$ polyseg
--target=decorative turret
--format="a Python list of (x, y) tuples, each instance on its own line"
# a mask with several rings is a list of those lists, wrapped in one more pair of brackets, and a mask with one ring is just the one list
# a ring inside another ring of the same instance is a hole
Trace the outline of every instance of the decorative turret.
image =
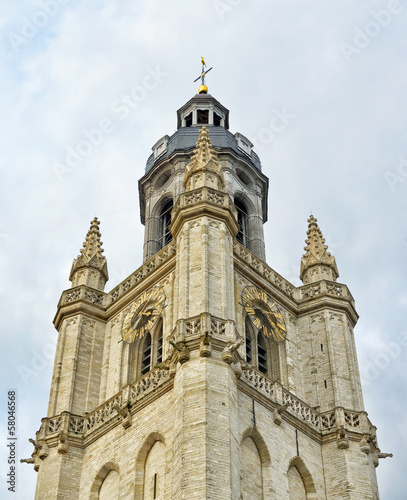
[(205, 186), (219, 190), (223, 190), (225, 184), (223, 174), (219, 166), (216, 152), (213, 148), (209, 135), (208, 130), (204, 125), (200, 130), (198, 141), (190, 162), (186, 167), (184, 176), (183, 185), (187, 192), (188, 191)]
[(72, 287), (84, 285), (103, 291), (105, 285), (108, 280), (108, 272), (106, 259), (103, 255), (102, 242), (100, 239), (101, 235), (99, 228), (100, 223), (96, 217), (91, 222), (91, 226), (86, 236), (85, 241), (78, 257), (73, 262), (69, 278), (72, 283)]
[(300, 278), (303, 282), (305, 284), (316, 282), (323, 279), (332, 281), (336, 281), (339, 275), (335, 259), (327, 250), (329, 248), (325, 244), (325, 240), (317, 224), (317, 220), (312, 214), (308, 220), (309, 224), (307, 234), (306, 246), (304, 247), (305, 253), (301, 260)]

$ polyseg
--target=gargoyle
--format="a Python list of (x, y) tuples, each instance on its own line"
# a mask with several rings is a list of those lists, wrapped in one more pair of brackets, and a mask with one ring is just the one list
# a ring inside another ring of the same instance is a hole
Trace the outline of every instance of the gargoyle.
[(201, 341), (203, 346), (204, 345), (206, 346), (210, 345), (210, 338), (209, 333), (207, 330), (204, 334), (204, 335)]
[(30, 438), (29, 437), (28, 441), (33, 444), (36, 450), (40, 449), (42, 446), (39, 442), (34, 439)]
[(170, 340), (169, 342), (177, 351), (182, 352), (183, 349), (185, 349), (185, 343), (183, 342), (179, 342), (175, 343), (174, 341)]
[(235, 343), (228, 343), (226, 347), (224, 348), (222, 352), (226, 352), (231, 353), (235, 352), (244, 342), (243, 338), (239, 338)]

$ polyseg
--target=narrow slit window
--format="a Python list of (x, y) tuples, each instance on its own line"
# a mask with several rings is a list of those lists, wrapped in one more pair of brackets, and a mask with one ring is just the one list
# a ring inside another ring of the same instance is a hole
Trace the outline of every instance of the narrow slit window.
[(153, 499), (156, 499), (157, 497), (157, 472), (156, 474), (155, 472), (154, 477)]

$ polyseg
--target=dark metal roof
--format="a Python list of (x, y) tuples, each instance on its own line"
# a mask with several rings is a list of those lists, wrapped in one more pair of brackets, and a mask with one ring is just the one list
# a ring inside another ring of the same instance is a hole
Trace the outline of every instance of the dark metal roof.
[[(181, 127), (169, 138), (166, 152), (154, 159), (154, 154), (151, 154), (147, 161), (146, 168), (146, 174), (153, 168), (155, 164), (161, 163), (162, 160), (168, 158), (176, 151), (185, 152), (192, 151), (195, 147), (199, 134), (200, 127)], [(219, 151), (224, 150), (232, 150), (238, 156), (250, 161), (257, 170), (261, 171), (261, 165), (260, 160), (256, 153), (252, 150), (250, 155), (246, 153), (238, 147), (238, 142), (234, 135), (223, 127), (219, 126), (208, 126), (210, 138), (215, 149)]]

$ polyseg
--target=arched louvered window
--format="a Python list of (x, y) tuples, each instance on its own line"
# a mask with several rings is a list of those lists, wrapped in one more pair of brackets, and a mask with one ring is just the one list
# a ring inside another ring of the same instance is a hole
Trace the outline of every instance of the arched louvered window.
[(252, 336), (252, 330), (250, 325), (250, 321), (247, 317), (246, 320), (245, 330), (246, 346), (246, 360), (248, 363), (252, 363), (252, 349), (253, 345)]
[(169, 228), (171, 223), (171, 212), (173, 208), (173, 201), (169, 200), (162, 208), (160, 212), (160, 235), (159, 244), (160, 248), (164, 248), (166, 245), (172, 241), (172, 235)]
[(151, 334), (147, 333), (144, 340), (143, 347), (141, 365), (141, 375), (143, 375), (150, 371), (151, 367)]
[(267, 374), (268, 372), (268, 368), (267, 351), (265, 343), (265, 340), (262, 334), (259, 331), (258, 338), (257, 350), (258, 358), (258, 368), (262, 373)]
[(163, 328), (162, 321), (161, 324), (160, 323), (159, 328), (157, 340), (157, 363), (161, 363), (163, 358)]
[(239, 200), (235, 199), (234, 203), (237, 210), (237, 220), (239, 228), (236, 238), (237, 241), (246, 247), (248, 246), (249, 241), (247, 231), (247, 219), (248, 215), (246, 206)]

